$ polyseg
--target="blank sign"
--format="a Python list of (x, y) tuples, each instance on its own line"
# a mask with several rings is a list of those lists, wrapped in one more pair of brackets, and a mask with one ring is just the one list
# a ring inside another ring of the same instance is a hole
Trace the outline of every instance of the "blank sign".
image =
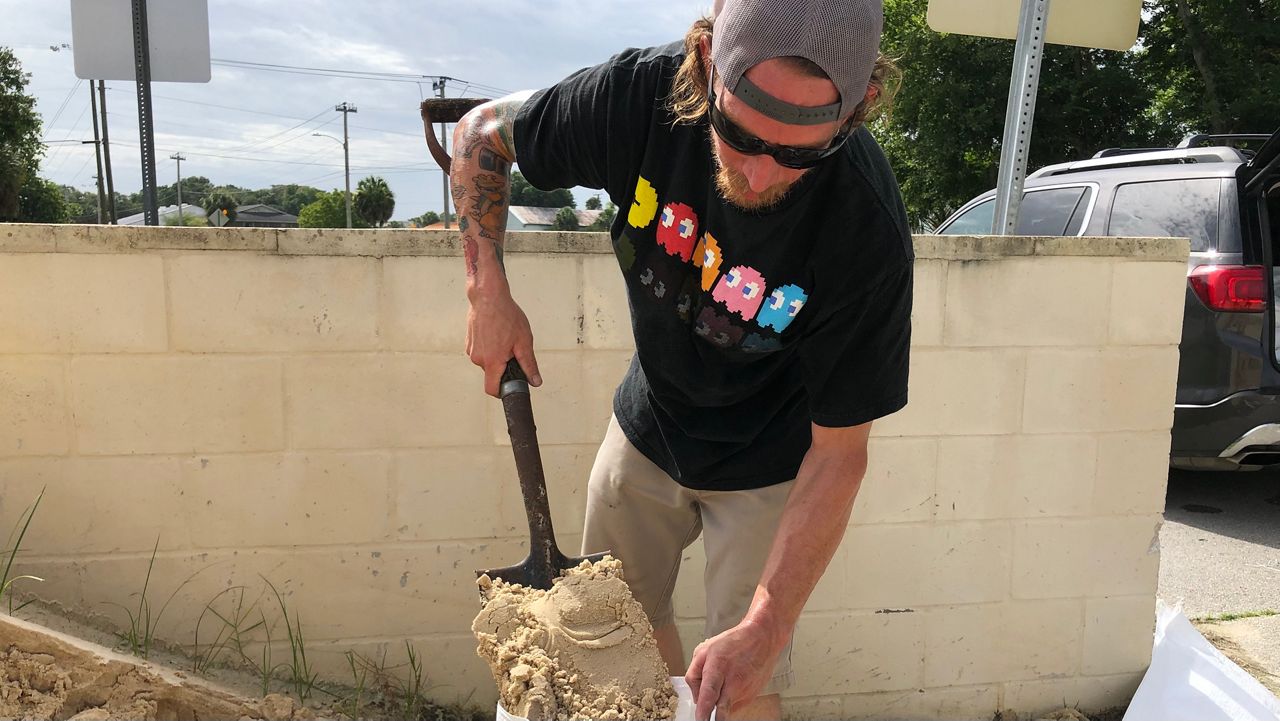
[[(208, 0), (149, 0), (147, 6), (151, 80), (156, 81), (183, 82), (209, 82), (211, 76), (208, 7)], [(135, 80), (132, 8), (132, 0), (71, 0), (73, 53), (76, 77), (84, 79)]]
[[(1125, 51), (1136, 43), (1142, 0), (1051, 0), (1049, 4), (1049, 19), (1045, 41), (1050, 43)], [(995, 38), (1016, 39), (1021, 0), (930, 0), (927, 17), (928, 24), (934, 31)]]

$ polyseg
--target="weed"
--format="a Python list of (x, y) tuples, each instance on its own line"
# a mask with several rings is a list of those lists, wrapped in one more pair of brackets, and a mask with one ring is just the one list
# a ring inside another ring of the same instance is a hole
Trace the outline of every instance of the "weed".
[(129, 620), (129, 630), (115, 634), (128, 648), (129, 652), (144, 659), (148, 658), (154, 639), (155, 631), (165, 610), (176, 595), (201, 571), (196, 571), (176, 587), (152, 619), (152, 608), (148, 593), (150, 578), (153, 570), (159, 542), (158, 536), (150, 558), (144, 583), (140, 592), (138, 606), (136, 611), (120, 604), (108, 603), (125, 611)]
[[(0, 577), (0, 599), (8, 598), (8, 611), (10, 615), (24, 607), (32, 601), (25, 602), (16, 607), (13, 606), (12, 587), (14, 582), (25, 579), (43, 581), (43, 579), (32, 575), (22, 575), (10, 578), (10, 574), (15, 560), (19, 552), (23, 540), (46, 489), (42, 488), (35, 501), (24, 513), (19, 519), (20, 531), (17, 525), (11, 533), (5, 545), (12, 543), (4, 569), (3, 573)], [(18, 534), (15, 541), (14, 533)]]
[(424, 707), (425, 698), (422, 693), (423, 673), (422, 662), (411, 643), (406, 639), (405, 644), (410, 672), (408, 680), (399, 686), (399, 690), (404, 702), (403, 718), (410, 719), (416, 719), (419, 713)]
[(288, 681), (301, 703), (305, 704), (315, 689), (318, 672), (313, 671), (309, 664), (306, 654), (305, 642), (300, 621), (296, 614), (291, 621), (287, 607), (282, 596), (271, 581), (264, 577), (263, 579), (276, 597), (286, 629), (290, 646), (291, 656), (290, 663), (280, 665), (288, 672)]
[[(206, 604), (197, 621), (194, 638), (192, 654), (194, 672), (205, 673), (219, 657), (229, 650), (235, 653), (238, 659), (253, 665), (245, 650), (245, 636), (265, 624), (265, 618), (246, 627), (249, 617), (256, 609), (261, 596), (245, 608), (245, 586), (234, 586), (220, 591)], [(216, 630), (213, 640), (201, 651), (200, 636), (201, 626), (209, 614), (221, 622), (221, 627)], [(224, 614), (216, 608), (217, 601), (224, 595), (235, 598), (229, 611)]]
[(1196, 622), (1210, 623), (1221, 622), (1226, 622), (1248, 618), (1264, 617), (1268, 617), (1280, 615), (1280, 612), (1269, 609), (1239, 612), (1234, 612), (1198, 617), (1191, 619)]
[(364, 694), (370, 669), (365, 660), (353, 651), (348, 650), (344, 654), (352, 674), (354, 695), (347, 700), (348, 707), (346, 711), (347, 715), (353, 718), (359, 718), (363, 706)]

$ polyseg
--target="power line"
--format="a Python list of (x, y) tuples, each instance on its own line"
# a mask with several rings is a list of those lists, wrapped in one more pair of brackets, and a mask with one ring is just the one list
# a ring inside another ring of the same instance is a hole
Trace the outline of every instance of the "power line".
[(507, 94), (511, 91), (448, 76), (411, 73), (395, 73), (375, 71), (364, 71), (348, 70), (245, 61), (220, 58), (212, 58), (211, 64), (236, 68), (353, 79), (361, 79), (417, 83), (423, 80), (460, 82), (490, 91)]

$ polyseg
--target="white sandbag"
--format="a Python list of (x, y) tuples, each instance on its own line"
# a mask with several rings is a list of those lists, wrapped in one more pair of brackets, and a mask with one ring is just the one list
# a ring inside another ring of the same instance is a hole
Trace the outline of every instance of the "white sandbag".
[[(670, 680), (678, 697), (678, 705), (672, 721), (695, 721), (695, 705), (691, 690), (683, 677), (672, 676)], [(497, 708), (496, 721), (527, 721), (522, 718), (509, 713), (499, 703)], [(714, 721), (715, 713), (711, 715)]]
[(1180, 610), (1158, 603), (1154, 650), (1151, 664), (1125, 714), (1123, 721), (1280, 721), (1280, 700), (1259, 682), (1220, 652), (1195, 629)]

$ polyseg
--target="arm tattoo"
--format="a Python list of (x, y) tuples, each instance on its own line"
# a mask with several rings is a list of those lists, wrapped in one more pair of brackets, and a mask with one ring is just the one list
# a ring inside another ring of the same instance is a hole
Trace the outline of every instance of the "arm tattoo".
[(473, 277), (480, 273), (486, 256), (485, 248), (491, 248), (499, 271), (505, 273), (503, 245), (510, 199), (510, 169), (515, 158), (511, 130), (521, 100), (500, 100), (477, 109), (474, 115), (460, 125), (456, 134), (451, 193), (456, 206), (468, 276)]

